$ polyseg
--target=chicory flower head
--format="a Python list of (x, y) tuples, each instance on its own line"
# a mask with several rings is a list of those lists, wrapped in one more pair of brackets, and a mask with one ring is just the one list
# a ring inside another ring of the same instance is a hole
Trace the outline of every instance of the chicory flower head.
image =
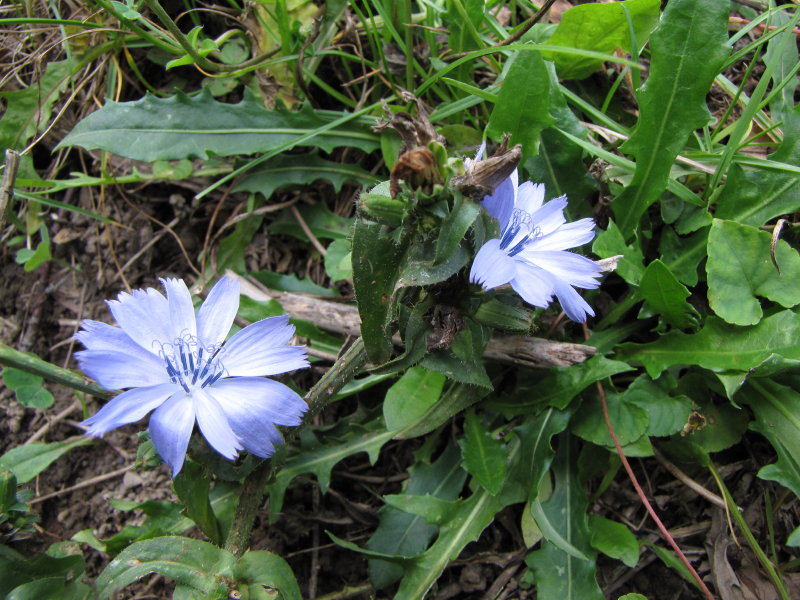
[(287, 345), (295, 331), (287, 316), (271, 317), (249, 325), (225, 341), (239, 307), (239, 283), (224, 277), (213, 288), (196, 314), (187, 285), (181, 279), (161, 279), (168, 296), (152, 288), (119, 294), (117, 300), (106, 301), (120, 328), (86, 319), (76, 337), (86, 348), (75, 355), (83, 371), (107, 390), (128, 388), (83, 422), (88, 435), (98, 437), (113, 429), (139, 420), (152, 411), (149, 423), (150, 436), (157, 452), (171, 468), (174, 476), (181, 470), (195, 421), (208, 443), (225, 458), (233, 460), (243, 448), (259, 457), (270, 457), (282, 439), (275, 425), (298, 426), (308, 406), (299, 395), (283, 384), (263, 377), (308, 367), (305, 347)]
[(544, 203), (544, 185), (528, 182), (518, 185), (518, 173), (516, 169), (510, 176), (498, 186), (493, 194), (485, 197), (481, 203), (500, 224), (501, 236), (486, 242), (477, 253), (470, 272), (470, 281), (479, 284), (486, 290), (509, 284), (525, 301), (534, 306), (547, 308), (555, 294), (569, 319), (583, 323), (588, 315), (594, 316), (593, 310), (574, 288), (592, 289), (598, 287), (598, 278), (602, 270), (595, 262), (585, 257), (565, 250), (591, 241), (594, 236), (594, 221), (588, 218), (567, 224), (563, 211), (567, 204), (566, 195)]

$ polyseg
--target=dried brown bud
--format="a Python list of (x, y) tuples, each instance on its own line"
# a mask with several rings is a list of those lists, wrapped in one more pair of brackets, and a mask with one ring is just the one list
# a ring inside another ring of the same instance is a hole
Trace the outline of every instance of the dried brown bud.
[(428, 192), (432, 191), (433, 185), (442, 181), (436, 160), (433, 153), (426, 147), (417, 147), (401, 155), (392, 170), (390, 178), (390, 194), (393, 199), (400, 191), (399, 180), (405, 180), (412, 189), (422, 189)]

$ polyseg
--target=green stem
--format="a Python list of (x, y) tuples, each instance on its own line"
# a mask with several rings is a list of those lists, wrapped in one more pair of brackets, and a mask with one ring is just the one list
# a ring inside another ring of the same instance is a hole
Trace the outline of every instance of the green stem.
[(100, 5), (102, 9), (116, 18), (119, 22), (127, 27), (139, 37), (146, 40), (155, 46), (171, 54), (181, 54), (180, 49), (141, 28), (131, 20), (127, 19), (117, 12), (112, 4), (104, 0), (95, 0), (96, 3)]
[(276, 48), (236, 65), (229, 65), (213, 62), (198, 53), (196, 49), (161, 6), (158, 0), (146, 0), (146, 4), (156, 15), (169, 32), (183, 49), (201, 69), (211, 72), (224, 72), (232, 75), (244, 69), (258, 66), (260, 63), (276, 54), (280, 48)]
[(86, 383), (83, 376), (73, 371), (56, 366), (37, 357), (14, 349), (0, 342), (0, 365), (14, 368), (40, 376), (50, 381), (106, 399), (110, 398), (114, 393), (93, 384)]
[[(265, 460), (245, 478), (235, 512), (232, 525), (225, 543), (225, 549), (239, 557), (246, 551), (257, 512), (262, 503), (265, 486), (282, 466), (286, 456), (285, 447), (297, 434), (299, 427), (285, 433), (285, 443), (278, 450), (271, 460)], [(305, 400), (309, 407), (304, 417), (301, 427), (308, 424), (335, 396), (342, 387), (353, 378), (366, 362), (366, 354), (363, 339), (359, 337), (306, 395)]]
[[(744, 517), (737, 506), (714, 464), (709, 462), (708, 467), (719, 488), (722, 492), (726, 502), (730, 514), (744, 536), (748, 544), (769, 576), (772, 582), (776, 588), (782, 600), (790, 600), (790, 596), (783, 580), (773, 564), (759, 545), (751, 531)], [(767, 515), (768, 520), (771, 515)]]

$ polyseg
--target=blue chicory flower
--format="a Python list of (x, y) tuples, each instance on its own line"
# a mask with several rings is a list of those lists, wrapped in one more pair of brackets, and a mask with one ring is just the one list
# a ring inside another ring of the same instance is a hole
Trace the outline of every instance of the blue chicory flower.
[(515, 169), (512, 175), (501, 183), (492, 195), (486, 196), (481, 203), (500, 224), (501, 236), (486, 242), (477, 253), (470, 272), (470, 281), (479, 284), (486, 290), (509, 284), (525, 301), (534, 306), (546, 308), (556, 295), (569, 319), (583, 323), (588, 315), (594, 316), (593, 310), (574, 288), (592, 289), (599, 286), (597, 279), (603, 270), (595, 262), (585, 257), (565, 250), (591, 241), (594, 236), (594, 221), (588, 218), (567, 224), (563, 211), (567, 204), (566, 195), (544, 203), (544, 185), (528, 182), (518, 185), (518, 173)]
[(270, 457), (282, 439), (275, 425), (298, 426), (307, 406), (301, 397), (287, 386), (264, 377), (308, 367), (305, 347), (287, 345), (295, 331), (286, 315), (263, 319), (244, 328), (225, 341), (239, 307), (239, 282), (224, 277), (213, 288), (196, 314), (187, 285), (181, 279), (161, 279), (168, 296), (152, 288), (119, 294), (117, 300), (106, 301), (119, 327), (86, 319), (76, 337), (86, 348), (75, 355), (83, 371), (107, 390), (128, 388), (83, 422), (88, 435), (98, 437), (113, 429), (139, 420), (152, 411), (149, 423), (150, 436), (157, 452), (171, 468), (174, 476), (181, 470), (195, 422), (208, 443), (225, 458), (233, 460), (243, 448), (259, 457)]

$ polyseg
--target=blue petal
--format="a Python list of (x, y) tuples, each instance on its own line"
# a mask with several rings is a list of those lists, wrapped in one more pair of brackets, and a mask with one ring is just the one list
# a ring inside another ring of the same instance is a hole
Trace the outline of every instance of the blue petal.
[(544, 184), (535, 184), (532, 182), (525, 182), (517, 189), (517, 196), (515, 204), (515, 208), (520, 209), (532, 215), (541, 207), (544, 201), (545, 189)]
[(515, 264), (513, 259), (500, 249), (500, 239), (491, 239), (483, 245), (475, 257), (470, 273), (470, 281), (479, 284), (486, 290), (492, 289), (509, 283), (515, 274)]
[(216, 400), (203, 389), (196, 389), (192, 391), (192, 396), (195, 401), (195, 412), (198, 425), (201, 432), (211, 446), (220, 454), (230, 460), (234, 460), (243, 447), (230, 425), (225, 413)]
[(154, 355), (142, 351), (143, 356), (132, 356), (123, 351), (91, 350), (75, 352), (75, 357), (84, 372), (106, 389), (111, 390), (149, 386), (168, 383), (170, 379), (166, 372), (163, 363)]
[(563, 224), (554, 231), (535, 240), (527, 247), (532, 250), (545, 251), (564, 250), (576, 247), (587, 243), (593, 239), (595, 235), (594, 228), (595, 225), (593, 219), (587, 218), (575, 222)]
[(516, 168), (509, 177), (497, 186), (493, 194), (486, 196), (480, 205), (484, 206), (491, 216), (498, 220), (502, 232), (507, 226), (515, 206), (517, 192), (518, 172)]
[(198, 336), (204, 345), (215, 345), (224, 341), (234, 321), (239, 305), (239, 282), (223, 276), (211, 290), (197, 313), (197, 326)]
[(516, 275), (511, 281), (512, 288), (529, 304), (539, 307), (544, 308), (548, 307), (552, 299), (555, 287), (554, 279), (549, 273), (538, 267), (521, 260), (515, 261), (516, 271)]
[(169, 309), (169, 328), (172, 340), (182, 338), (188, 335), (194, 338), (197, 334), (195, 313), (190, 293), (186, 285), (182, 279), (166, 278), (168, 279), (160, 279), (166, 290)]
[(247, 450), (253, 454), (266, 458), (274, 452), (274, 445), (282, 443), (280, 435), (273, 425), (296, 426), (302, 422), (302, 416), (308, 408), (304, 400), (292, 390), (283, 384), (267, 379), (256, 377), (241, 377), (221, 380), (208, 389), (209, 394), (219, 403), (236, 435)]
[(564, 216), (563, 211), (567, 204), (566, 196), (563, 196), (544, 203), (538, 210), (531, 214), (533, 224), (538, 228), (542, 235), (548, 235), (555, 231), (564, 224), (566, 220)]
[(170, 316), (169, 306), (166, 298), (159, 292), (151, 287), (144, 290), (134, 290), (132, 294), (120, 293), (116, 301), (107, 301), (109, 308), (120, 327), (138, 344), (147, 351), (157, 352), (160, 345), (166, 343), (171, 343), (173, 340), (169, 326)]
[(154, 386), (133, 389), (122, 393), (115, 397), (106, 404), (94, 415), (85, 420), (81, 424), (88, 427), (87, 435), (98, 437), (115, 428), (138, 421), (151, 411), (157, 408), (172, 394), (176, 392), (176, 386), (172, 384), (162, 384)]
[(524, 258), (539, 267), (549, 272), (558, 280), (573, 286), (590, 289), (598, 287), (599, 283), (597, 279), (601, 273), (601, 269), (595, 262), (588, 258), (568, 251), (550, 251), (546, 252), (525, 252)]
[(194, 400), (182, 390), (174, 394), (156, 410), (150, 418), (149, 427), (151, 439), (156, 450), (162, 459), (171, 467), (173, 478), (177, 475), (181, 469), (185, 459), (186, 452), (195, 421)]
[(98, 321), (85, 320), (80, 323), (82, 328), (74, 337), (89, 350), (98, 351), (109, 351), (125, 353), (133, 360), (148, 362), (154, 357), (161, 363), (161, 359), (151, 352), (144, 349), (133, 341), (128, 334), (121, 329)]
[(295, 332), (294, 326), (288, 324), (288, 315), (263, 319), (248, 326), (235, 334), (227, 343), (219, 356), (229, 376), (262, 376), (278, 374), (307, 367), (308, 363), (304, 346), (286, 346)]
[(582, 298), (578, 292), (564, 281), (557, 281), (556, 284), (555, 292), (564, 311), (571, 320), (578, 322), (585, 322), (587, 315), (594, 316), (594, 312), (588, 303)]

